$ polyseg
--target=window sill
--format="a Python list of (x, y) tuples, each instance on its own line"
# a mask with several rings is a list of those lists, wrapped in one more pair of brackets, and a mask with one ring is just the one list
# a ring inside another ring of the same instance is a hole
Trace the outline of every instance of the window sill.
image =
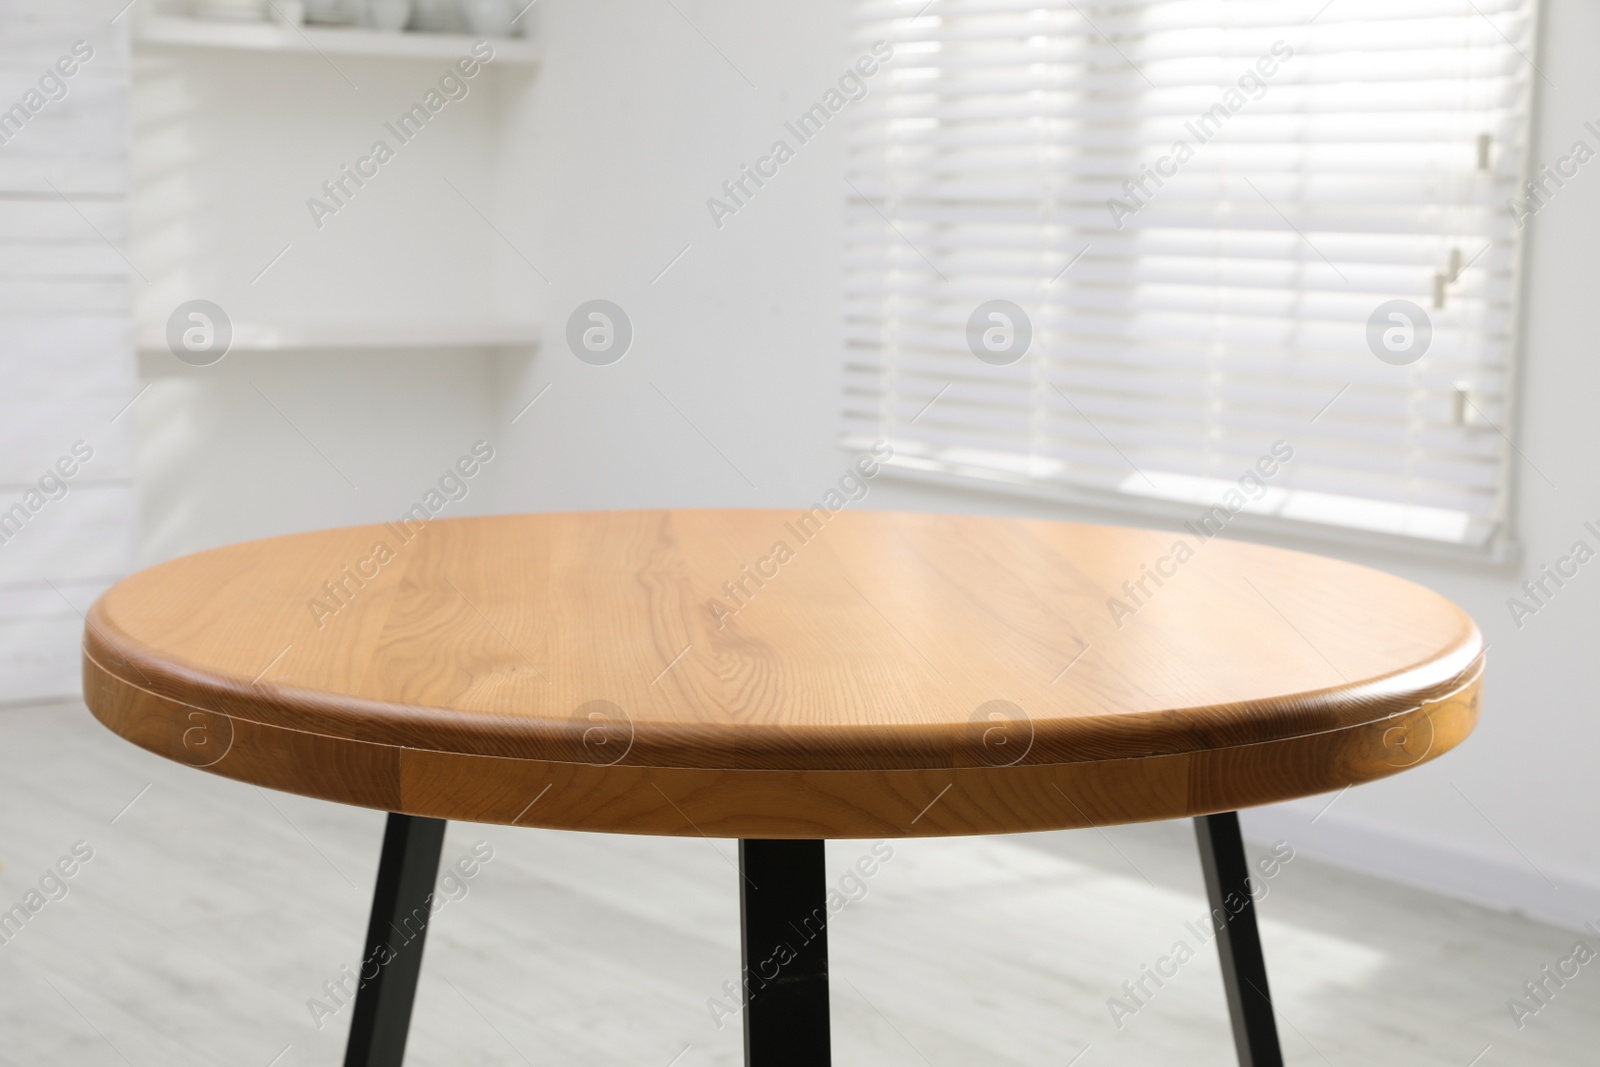
[[(1523, 558), (1519, 542), (1503, 533), (1481, 545), (1467, 545), (1328, 525), (1275, 516), (1238, 512), (1228, 523), (1221, 536), (1261, 541), (1309, 551), (1331, 547), (1372, 550), (1440, 562), (1453, 562), (1498, 569), (1516, 564)], [(932, 469), (896, 457), (883, 462), (880, 476), (911, 483), (1002, 497), (1018, 497), (1107, 513), (1111, 516), (1179, 524), (1196, 522), (1205, 508), (1166, 499), (1053, 484), (963, 475)]]

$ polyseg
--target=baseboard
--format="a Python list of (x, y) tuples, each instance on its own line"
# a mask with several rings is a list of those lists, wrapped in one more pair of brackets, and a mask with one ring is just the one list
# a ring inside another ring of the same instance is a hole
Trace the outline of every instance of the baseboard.
[(1285, 840), (1306, 856), (1451, 897), (1577, 930), (1586, 922), (1600, 922), (1600, 887), (1561, 871), (1545, 868), (1540, 873), (1518, 857), (1507, 859), (1380, 830), (1328, 814), (1318, 817), (1318, 805), (1276, 805), (1240, 812), (1243, 836), (1265, 844)]

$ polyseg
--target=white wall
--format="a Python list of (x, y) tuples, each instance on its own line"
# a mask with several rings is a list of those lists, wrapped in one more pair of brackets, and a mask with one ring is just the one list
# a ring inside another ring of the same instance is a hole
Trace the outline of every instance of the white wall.
[[(484, 245), (496, 309), (536, 309), (549, 341), (536, 356), (319, 357), (321, 364), (239, 360), (235, 374), (260, 372), (305, 421), (303, 429), (382, 488), (356, 500), (234, 380), (217, 376), (203, 394), (206, 424), (146, 463), (147, 554), (388, 513), (449, 460), (457, 438), (489, 437), (499, 449), (492, 495), (473, 498), (471, 510), (545, 510), (666, 505), (799, 505), (814, 500), (846, 464), (837, 447), (842, 128), (827, 129), (719, 231), (704, 206), (720, 185), (781, 135), (781, 124), (821, 94), (846, 63), (842, 0), (741, 5), (725, 0), (680, 0), (673, 5), (541, 0), (548, 59), (537, 77), (498, 98), (501, 138), (484, 179), (504, 239)], [(1600, 785), (1592, 768), (1600, 733), (1592, 714), (1600, 575), (1586, 572), (1518, 632), (1504, 605), (1526, 573), (1561, 553), (1600, 512), (1600, 424), (1586, 408), (1600, 389), (1600, 368), (1591, 349), (1590, 249), (1600, 228), (1600, 170), (1589, 168), (1531, 223), (1519, 447), (1556, 486), (1520, 464), (1516, 524), (1527, 562), (1501, 569), (1325, 545), (1311, 547), (1404, 575), (1449, 595), (1475, 615), (1491, 643), (1484, 723), (1464, 747), (1433, 764), (1347, 793), (1313, 825), (1328, 797), (1253, 813), (1250, 828), (1344, 862), (1565, 921), (1600, 917)], [(1600, 99), (1600, 74), (1586, 54), (1600, 34), (1600, 10), (1582, 0), (1548, 0), (1541, 67), (1547, 74), (1535, 158), (1548, 159), (1584, 133), (1585, 102)], [(631, 352), (614, 366), (593, 368), (569, 355), (560, 336), (572, 307), (601, 296), (626, 308), (637, 332)], [(871, 506), (1111, 519), (1043, 503), (878, 480)], [(346, 272), (321, 270), (322, 300), (363, 283)], [(148, 442), (184, 410), (153, 404)], [(185, 450), (211, 464), (200, 474), (182, 472)], [(548, 384), (550, 390), (512, 426), (509, 419)], [(688, 244), (688, 253), (653, 285), (651, 281)]]
[[(148, 280), (136, 290), (136, 318), (159, 327), (183, 301), (204, 297), (219, 304), (236, 324), (462, 320), (488, 316), (494, 299), (488, 265), (495, 236), (460, 195), (480, 202), (495, 143), (501, 84), (519, 85), (520, 72), (491, 64), (469, 81), (465, 98), (447, 104), (411, 142), (403, 145), (385, 127), (425, 95), (449, 69), (449, 59), (390, 60), (352, 56), (139, 46), (135, 66), (134, 259)], [(379, 138), (393, 147), (396, 156), (353, 193), (334, 215), (314, 221), (307, 200), (330, 202), (322, 186), (367, 153)]]
[[(234, 541), (320, 527), (390, 520), (409, 509), (478, 439), (501, 443), (486, 415), (492, 404), (492, 375), (487, 356), (476, 352), (337, 351), (230, 355), (213, 367), (186, 368), (162, 352), (141, 359), (149, 389), (136, 407), (140, 425), (141, 559), (145, 564)], [(461, 516), (490, 510), (491, 487), (480, 477), (446, 513)]]
[[(78, 684), (77, 648), (82, 612), (105, 587), (132, 567), (135, 517), (131, 418), (117, 417), (138, 388), (127, 312), (131, 273), (120, 249), (127, 244), (127, 135), (128, 62), (126, 33), (85, 0), (36, 0), (0, 10), (0, 111), (31, 98), (37, 112), (0, 145), (0, 512), (9, 518), (0, 535), (0, 705), (67, 693)], [(39, 84), (47, 73), (56, 80), (47, 87), (56, 98), (46, 103)]]
[[(830, 129), (809, 144), (735, 216), (716, 228), (704, 202), (785, 133), (781, 125), (815, 101), (851, 59), (841, 44), (841, 4), (792, 2), (737, 5), (690, 0), (677, 5), (711, 43), (669, 5), (558, 2), (543, 11), (547, 59), (536, 90), (507, 123), (516, 156), (503, 170), (500, 211), (514, 240), (531, 249), (552, 284), (540, 284), (548, 343), (530, 367), (513, 369), (507, 397), (513, 411), (547, 384), (552, 387), (513, 438), (525, 462), (501, 501), (506, 508), (583, 508), (679, 504), (745, 506), (797, 501), (832, 480), (838, 401), (838, 308), (841, 218), (838, 181), (842, 129)], [(608, 298), (625, 309), (636, 327), (632, 351), (615, 365), (594, 368), (571, 357), (561, 339), (566, 319), (579, 302)], [(665, 275), (652, 282), (687, 245), (689, 250)]]

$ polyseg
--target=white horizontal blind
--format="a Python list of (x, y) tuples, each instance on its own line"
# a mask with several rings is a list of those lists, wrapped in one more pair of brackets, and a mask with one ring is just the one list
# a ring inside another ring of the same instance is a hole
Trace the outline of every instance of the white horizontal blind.
[[(1521, 194), (1533, 85), (1534, 0), (1028, 0), (862, 0), (856, 6), (855, 49), (886, 39), (896, 54), (852, 112), (848, 149), (845, 434), (850, 445), (887, 437), (901, 467), (1008, 484), (1209, 503), (1281, 439), (1295, 452), (1248, 509), (1292, 520), (1485, 546), (1504, 533), (1508, 485), (1512, 348), (1520, 229), (1507, 201)], [(1012, 300), (1032, 324), (1032, 346), (1012, 365), (990, 365), (969, 351), (967, 320), (981, 303)], [(1368, 318), (1395, 298), (1414, 301), (1432, 322), (1432, 343), (1419, 362), (1393, 366), (1369, 348)]]
[(132, 435), (138, 372), (132, 345), (127, 205), (129, 71), (126, 14), (112, 22), (122, 4), (92, 0), (0, 0), (0, 705), (75, 694), (81, 690), (82, 614), (105, 587), (134, 567), (137, 523)]

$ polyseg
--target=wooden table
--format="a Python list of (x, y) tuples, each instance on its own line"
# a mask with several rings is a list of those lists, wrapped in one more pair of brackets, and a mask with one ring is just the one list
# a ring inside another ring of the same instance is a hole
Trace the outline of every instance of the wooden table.
[[(400, 1065), (446, 819), (590, 831), (740, 838), (746, 1061), (759, 1067), (829, 1062), (824, 840), (1021, 832), (1194, 816), (1241, 1063), (1281, 1062), (1235, 809), (1338, 789), (1400, 772), (1458, 745), (1478, 719), (1484, 644), (1473, 620), (1447, 600), (1415, 584), (1351, 564), (1267, 547), (1160, 532), (1028, 520), (817, 510), (680, 510), (507, 516), (346, 528), (239, 544), (168, 562), (118, 582), (90, 610), (84, 641), (85, 700), (104, 725), (148, 750), (228, 778), (390, 812), (364, 959), (383, 958), (358, 993), (346, 1065)], [(393, 928), (423, 928), (396, 952)]]

